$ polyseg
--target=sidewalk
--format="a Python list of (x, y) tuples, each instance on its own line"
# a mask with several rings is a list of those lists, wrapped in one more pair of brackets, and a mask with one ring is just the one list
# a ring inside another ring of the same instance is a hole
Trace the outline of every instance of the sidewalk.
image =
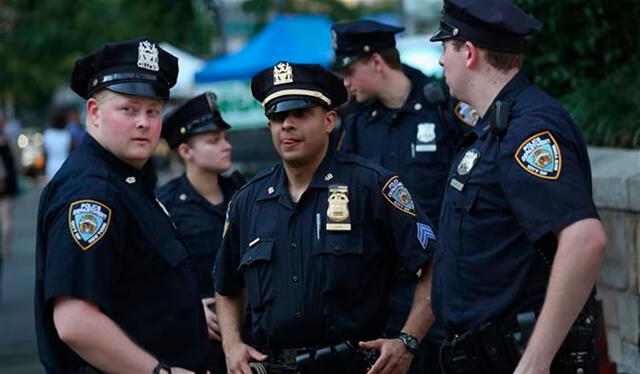
[(13, 254), (5, 262), (0, 287), (2, 287), (2, 299), (0, 299), (0, 374), (35, 374), (44, 372), (37, 355), (33, 310), (33, 303), (35, 264), (35, 231), (38, 201), (41, 188), (33, 188), (16, 199), (15, 205), (14, 234)]

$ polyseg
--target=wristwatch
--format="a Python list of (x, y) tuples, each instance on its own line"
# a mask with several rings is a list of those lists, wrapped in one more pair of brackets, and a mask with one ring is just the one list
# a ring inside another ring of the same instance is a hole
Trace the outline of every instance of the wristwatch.
[(411, 353), (415, 355), (418, 351), (419, 346), (419, 342), (417, 338), (409, 334), (401, 331), (397, 338), (401, 340), (407, 350)]
[(171, 367), (161, 362), (158, 362), (157, 366), (154, 368), (152, 374), (171, 374)]

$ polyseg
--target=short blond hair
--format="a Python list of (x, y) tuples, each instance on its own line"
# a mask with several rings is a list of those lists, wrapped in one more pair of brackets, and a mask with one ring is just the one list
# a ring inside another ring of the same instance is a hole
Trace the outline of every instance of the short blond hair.
[[(116, 93), (107, 89), (102, 89), (93, 93), (91, 97), (100, 103), (103, 103), (109, 100), (114, 97), (115, 97)], [(92, 123), (88, 111), (87, 112), (85, 122), (87, 125), (87, 130), (91, 128)]]

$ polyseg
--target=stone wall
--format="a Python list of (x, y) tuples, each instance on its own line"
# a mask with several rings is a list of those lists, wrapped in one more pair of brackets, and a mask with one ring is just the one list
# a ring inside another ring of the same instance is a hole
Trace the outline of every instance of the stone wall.
[(607, 252), (598, 282), (598, 299), (602, 300), (609, 355), (609, 359), (617, 364), (618, 373), (640, 374), (640, 353), (639, 349), (640, 329), (640, 249), (640, 150), (625, 150), (591, 147), (589, 151), (592, 168), (594, 200), (597, 206), (608, 235)]

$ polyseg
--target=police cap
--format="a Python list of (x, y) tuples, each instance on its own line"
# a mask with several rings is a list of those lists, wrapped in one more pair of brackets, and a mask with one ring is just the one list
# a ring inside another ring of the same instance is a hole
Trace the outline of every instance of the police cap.
[(285, 62), (281, 62), (258, 73), (252, 78), (251, 87), (252, 93), (255, 99), (261, 102), (267, 116), (272, 114), (315, 106), (322, 106), (328, 109), (333, 109), (346, 101), (347, 93), (341, 79), (318, 64), (300, 64)]
[(216, 95), (212, 92), (206, 92), (189, 100), (164, 117), (162, 131), (162, 135), (172, 149), (185, 141), (189, 136), (213, 131), (230, 129), (230, 125), (224, 121), (218, 108)]
[(164, 100), (169, 99), (169, 92), (176, 82), (178, 71), (177, 58), (164, 50), (152, 41), (146, 38), (138, 38), (122, 42), (106, 44), (92, 53), (77, 60), (72, 73), (71, 82), (71, 87), (77, 94), (85, 99), (90, 98), (92, 94), (102, 89), (106, 88), (113, 92)]
[(354, 62), (360, 57), (391, 48), (396, 47), (395, 34), (404, 31), (404, 28), (397, 27), (380, 23), (372, 20), (360, 20), (360, 21), (332, 24), (333, 47), (335, 54), (335, 59), (332, 67), (337, 70), (342, 69)]
[(522, 53), (525, 37), (541, 30), (541, 23), (536, 19), (522, 10), (510, 0), (444, 0), (442, 12), (442, 17), (439, 30), (430, 40), (434, 42), (455, 38), (456, 39), (470, 41), (480, 47), (500, 52), (513, 53)]

